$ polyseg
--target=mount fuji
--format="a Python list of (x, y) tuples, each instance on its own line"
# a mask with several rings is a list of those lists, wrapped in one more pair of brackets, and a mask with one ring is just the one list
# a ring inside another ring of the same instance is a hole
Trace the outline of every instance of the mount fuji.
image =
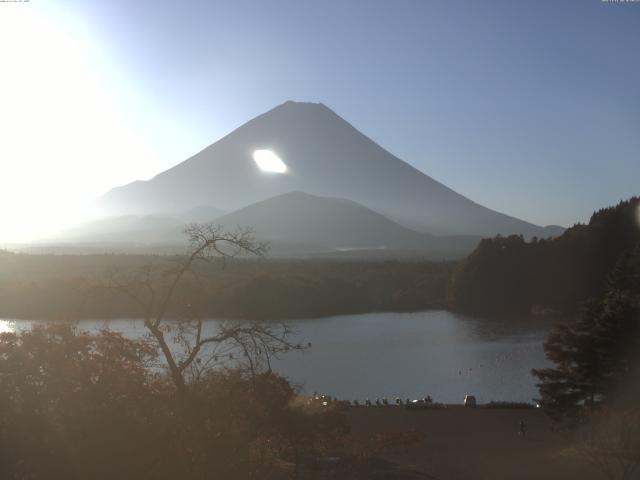
[[(350, 200), (364, 206), (402, 226), (418, 232), (441, 236), (458, 235), (487, 236), (515, 234), (544, 237), (559, 235), (563, 227), (542, 227), (495, 211), (478, 204), (442, 184), (398, 158), (377, 144), (323, 104), (305, 103), (288, 101), (246, 123), (192, 157), (146, 181), (138, 181), (109, 190), (98, 202), (106, 215), (146, 215), (189, 210), (201, 205), (212, 205), (225, 212), (231, 212), (268, 199), (291, 192), (303, 192), (310, 195)], [(273, 152), (287, 167), (283, 173), (265, 172), (259, 168), (252, 155), (259, 150)]]

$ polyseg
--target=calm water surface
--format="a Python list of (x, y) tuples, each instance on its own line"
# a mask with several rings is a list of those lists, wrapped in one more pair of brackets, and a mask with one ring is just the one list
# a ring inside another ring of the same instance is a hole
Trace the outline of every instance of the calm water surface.
[[(516, 321), (479, 319), (443, 311), (427, 311), (412, 313), (381, 313), (341, 316), (316, 319), (295, 320), (288, 322), (296, 332), (294, 342), (312, 343), (312, 348), (302, 351), (293, 351), (274, 361), (274, 369), (309, 393), (316, 391), (347, 399), (404, 398), (416, 398), (431, 395), (436, 402), (459, 403), (467, 393), (476, 395), (480, 402), (495, 400), (530, 401), (538, 395), (530, 369), (549, 365), (544, 356), (542, 343), (550, 327), (549, 322)], [(79, 322), (80, 328), (91, 331), (106, 327), (135, 338), (146, 333), (141, 321), (123, 319), (106, 322), (88, 320)], [(0, 331), (29, 328), (33, 321), (0, 320)], [(206, 328), (214, 330), (218, 321), (208, 320)]]

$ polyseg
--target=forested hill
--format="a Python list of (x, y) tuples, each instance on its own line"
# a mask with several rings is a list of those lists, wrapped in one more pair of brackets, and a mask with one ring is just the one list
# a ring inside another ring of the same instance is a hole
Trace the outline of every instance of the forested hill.
[(613, 207), (602, 209), (594, 213), (587, 225), (578, 224), (569, 229), (562, 235), (553, 239), (533, 239), (528, 243), (520, 236), (498, 237), (483, 240), (455, 273), (450, 291), (450, 299), (455, 309), (484, 314), (527, 313), (553, 310), (565, 313), (576, 312), (584, 301), (599, 294), (604, 286), (608, 275), (622, 254), (627, 253), (640, 242), (640, 197), (634, 197)]

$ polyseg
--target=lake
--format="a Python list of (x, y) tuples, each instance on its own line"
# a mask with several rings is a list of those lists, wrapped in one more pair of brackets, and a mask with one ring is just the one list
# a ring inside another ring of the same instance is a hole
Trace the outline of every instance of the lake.
[[(531, 369), (550, 365), (545, 358), (542, 343), (550, 327), (549, 322), (480, 319), (444, 311), (425, 311), (410, 313), (374, 313), (288, 321), (295, 331), (294, 342), (311, 343), (313, 347), (300, 351), (294, 350), (273, 362), (274, 369), (309, 393), (316, 391), (345, 399), (406, 398), (421, 398), (430, 395), (436, 402), (461, 403), (465, 394), (474, 394), (480, 403), (492, 400), (530, 401), (538, 395)], [(79, 322), (80, 328), (92, 331), (106, 326), (134, 338), (146, 333), (141, 320), (120, 319), (106, 322), (89, 320)], [(21, 320), (0, 320), (0, 331), (28, 328), (34, 322)], [(215, 329), (217, 320), (207, 320), (207, 329)]]

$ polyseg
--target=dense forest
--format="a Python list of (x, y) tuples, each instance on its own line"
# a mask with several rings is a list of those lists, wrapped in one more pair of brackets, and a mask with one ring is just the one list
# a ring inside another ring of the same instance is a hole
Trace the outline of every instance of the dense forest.
[(588, 224), (575, 225), (558, 238), (542, 239), (533, 238), (529, 243), (520, 236), (498, 237), (483, 240), (476, 249), (459, 267), (454, 275), (450, 296), (453, 306), (457, 309), (476, 313), (497, 314), (547, 312), (576, 313), (586, 300), (599, 295), (605, 285), (606, 279), (620, 257), (631, 251), (640, 241), (640, 198), (634, 197), (612, 207), (599, 210), (593, 214)]
[[(222, 263), (217, 261), (197, 265), (200, 279), (188, 278), (181, 284), (179, 295), (185, 301), (176, 304), (170, 314), (176, 318), (184, 317), (179, 305), (187, 304), (197, 306), (199, 314), (204, 317), (262, 319), (284, 319), (382, 311), (410, 311), (445, 307), (447, 284), (456, 264), (447, 262), (351, 261), (272, 260), (268, 259), (236, 259)], [(139, 317), (142, 313), (136, 304), (124, 295), (119, 295), (107, 286), (111, 278), (126, 279), (139, 278), (150, 270), (160, 272), (178, 264), (183, 257), (140, 255), (31, 255), (0, 252), (0, 316), (5, 318), (52, 319)], [(156, 281), (163, 281), (158, 273)]]

